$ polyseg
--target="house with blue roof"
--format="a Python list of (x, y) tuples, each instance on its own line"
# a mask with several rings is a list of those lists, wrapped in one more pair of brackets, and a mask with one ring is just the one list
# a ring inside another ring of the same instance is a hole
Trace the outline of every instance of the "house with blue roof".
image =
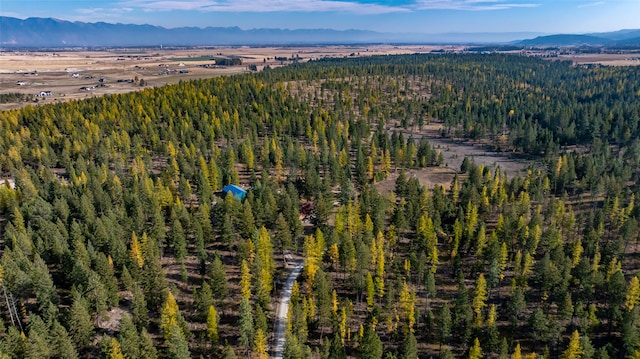
[(223, 197), (224, 196), (226, 196), (228, 192), (229, 193), (230, 193), (235, 197), (240, 200), (241, 200), (247, 195), (247, 191), (236, 185), (230, 184), (222, 188)]

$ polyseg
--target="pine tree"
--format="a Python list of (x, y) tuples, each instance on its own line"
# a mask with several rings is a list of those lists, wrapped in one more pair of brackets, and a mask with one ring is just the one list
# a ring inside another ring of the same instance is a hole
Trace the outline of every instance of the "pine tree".
[(253, 311), (250, 303), (248, 298), (244, 297), (241, 299), (239, 311), (240, 317), (238, 324), (240, 333), (239, 343), (248, 351), (250, 346), (253, 342), (254, 335), (253, 316)]
[(144, 294), (138, 285), (134, 285), (133, 292), (133, 297), (131, 305), (132, 318), (137, 328), (143, 328), (147, 327), (148, 323), (148, 314), (147, 303)]
[[(54, 358), (67, 359), (78, 359), (78, 354), (69, 335), (67, 331), (58, 321), (54, 321), (52, 328), (50, 339), (51, 349), (54, 354)], [(1, 354), (0, 358), (2, 358)]]
[(237, 357), (232, 347), (227, 343), (225, 346), (223, 359), (236, 359)]
[(242, 205), (242, 211), (240, 220), (238, 222), (238, 226), (240, 230), (240, 235), (244, 238), (250, 238), (256, 229), (255, 223), (255, 219), (251, 205), (249, 201), (244, 201)]
[(227, 285), (227, 277), (225, 269), (220, 256), (216, 253), (213, 260), (212, 260), (210, 272), (210, 285), (213, 296), (219, 300), (219, 301), (223, 301), (227, 296), (228, 292)]
[(290, 228), (288, 223), (283, 214), (279, 213), (275, 223), (275, 237), (276, 241), (280, 248), (285, 249), (292, 249), (292, 237)]
[(78, 348), (79, 349), (83, 349), (89, 345), (93, 337), (94, 325), (88, 310), (86, 301), (80, 296), (76, 295), (72, 304), (69, 323), (68, 325), (71, 337)]
[(170, 236), (175, 254), (176, 258), (181, 261), (186, 257), (187, 253), (186, 237), (180, 220), (176, 218), (171, 225)]
[(167, 341), (167, 351), (169, 359), (188, 359), (191, 357), (188, 345), (188, 342), (182, 330), (178, 325), (174, 325), (171, 329)]
[(327, 359), (345, 359), (347, 358), (344, 346), (340, 335), (339, 334), (335, 334), (329, 348), (329, 354)]
[(128, 359), (134, 359), (140, 357), (140, 349), (139, 347), (140, 339), (136, 329), (131, 319), (127, 315), (123, 315), (120, 325), (120, 332), (118, 338), (124, 357)]
[(204, 281), (200, 290), (194, 289), (194, 305), (196, 309), (198, 315), (197, 315), (200, 320), (206, 320), (209, 312), (210, 307), (214, 304), (214, 297), (211, 288), (208, 283)]
[(381, 341), (378, 335), (375, 331), (371, 326), (366, 326), (368, 327), (364, 330), (364, 334), (361, 341), (359, 349), (359, 358), (366, 359), (381, 359), (383, 352), (383, 346)]
[(144, 327), (140, 333), (140, 359), (157, 359), (158, 356), (156, 347), (146, 329)]
[(373, 308), (375, 296), (375, 292), (374, 283), (370, 272), (367, 272), (366, 281), (366, 291), (367, 295), (366, 298), (367, 304), (367, 308), (370, 312)]
[(451, 333), (452, 320), (451, 313), (449, 307), (445, 304), (442, 308), (440, 315), (440, 323), (439, 327), (440, 335), (440, 347), (442, 344), (447, 342), (449, 337)]
[(402, 350), (399, 359), (418, 359), (417, 343), (416, 336), (412, 333), (408, 333), (407, 337), (406, 337), (402, 346)]

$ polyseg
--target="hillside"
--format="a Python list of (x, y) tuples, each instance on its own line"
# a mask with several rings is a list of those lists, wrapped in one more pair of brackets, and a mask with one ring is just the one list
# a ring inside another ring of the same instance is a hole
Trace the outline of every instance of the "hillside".
[(569, 46), (592, 45), (602, 45), (613, 44), (613, 41), (605, 38), (588, 35), (559, 34), (557, 35), (541, 36), (533, 39), (525, 40), (518, 42), (519, 45), (526, 46)]

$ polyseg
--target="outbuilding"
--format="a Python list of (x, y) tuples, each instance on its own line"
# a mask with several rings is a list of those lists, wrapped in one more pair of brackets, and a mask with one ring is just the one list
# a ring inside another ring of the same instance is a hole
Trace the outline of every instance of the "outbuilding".
[(241, 200), (246, 196), (247, 192), (247, 191), (236, 185), (230, 184), (222, 188), (222, 192), (225, 197), (228, 193), (230, 193), (235, 197), (240, 200)]

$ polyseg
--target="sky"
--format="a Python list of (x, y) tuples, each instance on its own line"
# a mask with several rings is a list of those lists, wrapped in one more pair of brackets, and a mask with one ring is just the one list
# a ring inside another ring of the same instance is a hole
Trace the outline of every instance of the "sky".
[(237, 26), (243, 29), (266, 28), (299, 29), (307, 28), (353, 29), (372, 30), (382, 32), (439, 34), (444, 33), (477, 33), (528, 32), (544, 34), (561, 33), (588, 33), (640, 28), (640, 0), (128, 0), (0, 0), (0, 15), (20, 18), (35, 17), (50, 17), (71, 21), (137, 24), (149, 24), (171, 28), (187, 26), (204, 27), (222, 27)]

